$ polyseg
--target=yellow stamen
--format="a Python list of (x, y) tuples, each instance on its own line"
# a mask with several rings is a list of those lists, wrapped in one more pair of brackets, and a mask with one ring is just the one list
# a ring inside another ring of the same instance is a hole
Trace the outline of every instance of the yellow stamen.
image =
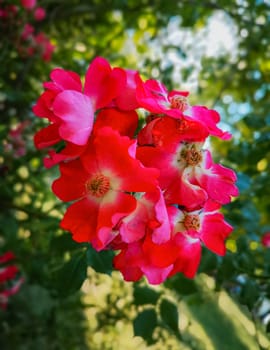
[(95, 174), (94, 176), (87, 181), (85, 185), (87, 193), (96, 197), (102, 197), (109, 191), (110, 187), (110, 179), (102, 174)]

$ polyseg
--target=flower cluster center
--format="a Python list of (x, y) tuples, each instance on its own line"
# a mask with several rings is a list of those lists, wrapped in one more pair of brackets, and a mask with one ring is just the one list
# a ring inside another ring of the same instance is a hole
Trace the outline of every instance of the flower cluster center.
[(200, 228), (200, 218), (198, 214), (194, 214), (190, 215), (186, 215), (184, 219), (184, 225), (187, 230), (193, 230), (198, 231)]
[(185, 161), (187, 166), (195, 166), (202, 162), (202, 150), (197, 148), (195, 144), (194, 144), (187, 148), (182, 149), (180, 155), (180, 159), (184, 160)]
[(94, 176), (87, 181), (85, 185), (87, 193), (96, 197), (102, 197), (109, 191), (110, 187), (110, 179), (102, 174), (95, 174)]
[(188, 101), (186, 97), (182, 95), (175, 95), (170, 98), (171, 108), (178, 109), (183, 112), (187, 109), (188, 109)]
[(191, 149), (187, 151), (186, 156), (186, 160), (188, 165), (194, 166), (200, 163), (202, 159), (202, 152), (195, 149)]

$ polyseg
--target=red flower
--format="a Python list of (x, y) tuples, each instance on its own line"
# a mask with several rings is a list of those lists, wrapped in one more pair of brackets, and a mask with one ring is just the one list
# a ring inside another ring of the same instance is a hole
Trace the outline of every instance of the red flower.
[(81, 160), (77, 160), (66, 163), (60, 164), (61, 177), (53, 183), (52, 187), (55, 194), (61, 199), (65, 201), (79, 200), (69, 207), (61, 223), (61, 227), (72, 232), (75, 240), (79, 242), (91, 242), (96, 249), (104, 249), (115, 236), (113, 229), (119, 222), (124, 217), (133, 211), (136, 206), (136, 199), (129, 192), (145, 192), (154, 190), (157, 183), (156, 179), (158, 175), (158, 170), (144, 168), (139, 161), (134, 158), (136, 143), (130, 140), (126, 137), (121, 136), (110, 128), (101, 128), (95, 135), (91, 141), (87, 150), (83, 155)]
[(184, 111), (188, 108), (188, 104), (187, 97), (190, 94), (186, 91), (174, 91), (168, 92), (165, 86), (161, 82), (154, 80), (148, 80), (144, 83), (141, 79), (137, 88), (137, 98), (141, 106), (152, 113), (159, 114), (164, 114), (176, 118), (180, 118), (183, 114)]
[(47, 62), (51, 60), (51, 57), (55, 47), (47, 37), (44, 33), (40, 32), (33, 38), (35, 45), (38, 49), (40, 51), (41, 57), (45, 62)]
[[(61, 227), (71, 232), (75, 241), (91, 243), (96, 250), (111, 249), (119, 252), (114, 259), (114, 266), (122, 272), (125, 280), (136, 281), (144, 275), (152, 285), (161, 283), (167, 278), (179, 272), (190, 278), (194, 277), (198, 269), (203, 245), (218, 255), (225, 255), (225, 241), (232, 229), (219, 211), (221, 206), (231, 201), (231, 197), (238, 195), (235, 172), (213, 162), (210, 151), (202, 148), (207, 137), (211, 135), (224, 139), (230, 138), (230, 134), (221, 130), (217, 125), (220, 120), (218, 113), (203, 106), (189, 106), (186, 91), (168, 91), (162, 83), (154, 80), (142, 81), (138, 72), (111, 67), (105, 59), (97, 57), (87, 69), (84, 88), (77, 73), (55, 68), (51, 74), (51, 81), (44, 84), (45, 90), (33, 110), (40, 117), (49, 119), (50, 124), (35, 135), (35, 143), (38, 148), (50, 147), (64, 141), (64, 148), (59, 152), (50, 148), (43, 164), (48, 167), (60, 163), (60, 176), (52, 185), (53, 192), (63, 201), (71, 202), (61, 222)], [(137, 108), (144, 108), (147, 113), (146, 125), (138, 130), (138, 119)]]
[(41, 7), (37, 7), (34, 11), (34, 16), (35, 20), (40, 21), (41, 21), (46, 17), (46, 13), (45, 9)]
[[(17, 293), (20, 287), (23, 282), (23, 278), (16, 279), (16, 277), (18, 273), (18, 268), (14, 265), (7, 265), (9, 266), (0, 267), (0, 306), (3, 310), (7, 307), (8, 301), (9, 296), (10, 296)], [(5, 264), (14, 259), (15, 257), (13, 253), (9, 251), (4, 254), (0, 257), (0, 265)], [(9, 285), (6, 284), (8, 283)]]
[(264, 247), (269, 248), (270, 248), (270, 232), (266, 232), (261, 238), (261, 242)]
[[(66, 141), (67, 147), (62, 151), (60, 157), (54, 152), (50, 152), (51, 159), (46, 161), (46, 166), (52, 166), (58, 162), (69, 158), (69, 152), (71, 149), (70, 159), (80, 155), (84, 149), (79, 147), (86, 145), (92, 132), (96, 111), (114, 104), (113, 100), (117, 97), (116, 103), (120, 106), (125, 105), (125, 109), (128, 110), (127, 104), (130, 104), (130, 111), (125, 116), (124, 112), (111, 109), (110, 112), (102, 112), (102, 116), (98, 117), (98, 124), (105, 118), (111, 121), (105, 126), (110, 126), (128, 135), (133, 134), (137, 126), (137, 114), (132, 109), (134, 105), (134, 94), (131, 93), (132, 88), (130, 83), (126, 83), (126, 79), (132, 73), (126, 73), (123, 69), (117, 68), (112, 69), (107, 61), (100, 57), (96, 57), (88, 68), (85, 79), (84, 91), (82, 87), (80, 79), (76, 73), (59, 69), (52, 70), (51, 77), (52, 81), (44, 84), (46, 91), (42, 94), (37, 103), (33, 108), (33, 112), (39, 117), (48, 118), (51, 123), (48, 127), (41, 129), (35, 136), (35, 144), (37, 148), (41, 148), (51, 146), (62, 140)], [(127, 88), (129, 96), (124, 104), (123, 100), (123, 95)], [(124, 122), (127, 127), (122, 127)]]
[(36, 0), (21, 0), (21, 4), (24, 8), (29, 9), (33, 9), (36, 5)]
[(202, 151), (202, 143), (198, 142), (189, 143), (187, 142), (182, 142), (173, 144), (167, 147), (138, 147), (137, 152), (137, 156), (145, 166), (154, 167), (160, 169), (160, 176), (159, 181), (161, 189), (164, 190), (165, 199), (168, 204), (177, 204), (185, 207), (191, 210), (203, 205), (207, 199), (212, 199), (222, 204), (230, 202), (232, 196), (238, 195), (238, 188), (235, 186), (236, 176), (232, 170), (213, 163), (209, 151)]
[(220, 206), (216, 203), (211, 201), (207, 201), (203, 208), (193, 211), (188, 211), (180, 210), (175, 207), (170, 207), (170, 214), (174, 235), (179, 232), (192, 240), (197, 239), (201, 241), (208, 249), (219, 255), (225, 255), (226, 249), (224, 241), (232, 231), (232, 227), (224, 221), (224, 216), (219, 212)]
[[(59, 138), (73, 143), (80, 146), (86, 144), (91, 134), (93, 126), (95, 111), (108, 105), (119, 93), (125, 83), (125, 73), (119, 68), (112, 69), (107, 61), (102, 58), (98, 57), (92, 63), (87, 70), (84, 88), (84, 92), (82, 92), (82, 87), (77, 74), (59, 69), (53, 71), (51, 75), (52, 81), (44, 85), (48, 90), (42, 95), (37, 104), (33, 109), (34, 113), (41, 117), (45, 117), (49, 119), (57, 130), (59, 134)], [(50, 140), (50, 130), (47, 130), (46, 134)]]
[(137, 89), (137, 98), (140, 106), (153, 113), (160, 115), (166, 115), (174, 118), (192, 120), (196, 121), (208, 130), (209, 134), (220, 138), (226, 140), (231, 138), (231, 134), (223, 131), (217, 127), (217, 123), (221, 120), (219, 115), (215, 110), (210, 110), (203, 106), (196, 106), (190, 107), (187, 98), (189, 93), (185, 91), (174, 91), (168, 92), (165, 86), (161, 83), (155, 80), (148, 80), (144, 83), (140, 80)]
[(198, 270), (201, 257), (202, 243), (210, 250), (219, 255), (225, 255), (225, 240), (231, 232), (232, 228), (229, 224), (225, 222), (222, 214), (218, 212), (219, 206), (212, 202), (208, 202), (205, 207), (193, 212), (182, 211), (174, 207), (169, 207), (168, 212), (170, 217), (171, 229), (171, 235), (167, 241), (160, 243), (154, 243), (152, 234), (148, 231), (140, 241), (127, 244), (122, 248), (120, 253), (114, 259), (114, 266), (121, 271), (126, 280), (138, 280), (145, 274), (150, 284), (160, 284), (168, 277), (180, 272), (189, 278), (193, 278)]
[(26, 40), (32, 37), (33, 34), (35, 29), (34, 28), (31, 24), (27, 23), (26, 23), (23, 28), (23, 30), (21, 34), (21, 38), (24, 40)]
[(147, 193), (137, 200), (137, 205), (134, 211), (133, 211), (123, 219), (120, 224), (119, 231), (123, 242), (130, 243), (137, 241), (144, 237), (149, 230), (151, 230), (151, 234), (153, 241), (158, 244), (168, 241), (170, 238), (170, 229), (171, 231), (167, 210), (162, 192), (158, 188), (156, 191)]
[(25, 130), (29, 125), (30, 121), (23, 121), (25, 122), (21, 122), (11, 129), (8, 134), (4, 144), (4, 149), (6, 153), (11, 153), (14, 158), (18, 158), (23, 156), (25, 155), (27, 151), (26, 142), (26, 138), (24, 135)]
[(138, 135), (138, 144), (141, 146), (146, 146), (167, 147), (173, 144), (178, 144), (182, 141), (191, 142), (202, 142), (206, 139), (209, 134), (207, 129), (202, 125), (198, 122), (193, 120), (187, 119), (177, 119), (170, 117), (165, 116), (163, 117), (157, 117), (153, 116), (153, 120), (151, 120), (147, 123), (145, 127), (141, 129)]

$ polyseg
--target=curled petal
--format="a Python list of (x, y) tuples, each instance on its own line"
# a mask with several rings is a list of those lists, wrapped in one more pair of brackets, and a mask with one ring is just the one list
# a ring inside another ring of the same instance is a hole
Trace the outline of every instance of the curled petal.
[(95, 201), (90, 199), (85, 198), (74, 203), (68, 207), (66, 212), (60, 224), (62, 228), (71, 232), (75, 241), (80, 242), (91, 242), (96, 236), (97, 219), (98, 215), (99, 203)]
[(68, 161), (77, 159), (83, 152), (86, 148), (86, 146), (80, 146), (72, 144), (67, 142), (66, 146), (59, 152), (55, 152), (54, 150), (49, 150), (48, 153), (48, 157), (45, 157), (43, 162), (45, 167), (48, 169), (49, 168), (64, 161)]
[(52, 187), (53, 191), (57, 197), (64, 201), (70, 201), (82, 198), (86, 195), (86, 189), (85, 184), (89, 178), (89, 174), (84, 168), (79, 160), (76, 160), (60, 164), (60, 168), (61, 176), (53, 182)]
[(209, 151), (205, 151), (205, 159), (204, 163), (205, 169), (203, 167), (195, 171), (195, 177), (197, 182), (207, 193), (210, 198), (215, 201), (221, 204), (226, 204), (230, 202), (232, 196), (237, 196), (239, 193), (238, 189), (235, 184), (237, 179), (236, 175), (234, 171), (219, 164), (214, 164), (212, 161), (211, 155)]
[(34, 142), (35, 146), (37, 149), (41, 149), (49, 147), (57, 143), (62, 140), (61, 139), (59, 135), (59, 130), (58, 132), (59, 126), (56, 124), (50, 124), (50, 125), (44, 128), (43, 128), (36, 133), (34, 137)]
[(125, 87), (126, 83), (126, 74), (124, 70), (120, 68), (116, 68), (112, 69), (109, 64), (105, 59), (101, 57), (96, 57), (92, 62), (87, 70), (84, 89), (84, 93), (91, 98), (95, 110), (108, 106), (112, 100), (116, 97), (122, 92)]
[(200, 263), (201, 257), (201, 245), (199, 240), (192, 240), (180, 233), (175, 239), (176, 239), (179, 250), (179, 254), (177, 259), (174, 264), (174, 268), (171, 273), (171, 276), (178, 272), (182, 272), (186, 277), (190, 278), (194, 277), (198, 269)]
[(141, 255), (141, 250), (138, 244), (130, 244), (127, 249), (122, 250), (119, 254), (114, 257), (113, 264), (116, 269), (120, 270), (123, 275), (124, 279), (127, 281), (137, 281), (143, 276), (143, 272), (142, 271), (136, 262), (137, 261), (134, 261), (133, 257), (137, 257)]
[(130, 111), (138, 108), (139, 104), (136, 97), (136, 91), (137, 83), (139, 79), (139, 74), (137, 71), (129, 70), (125, 70), (126, 76), (126, 83), (125, 87), (116, 98), (115, 102), (118, 108), (125, 111), (130, 110)]
[[(100, 169), (108, 169), (120, 179), (121, 185), (121, 189), (130, 192), (144, 192), (156, 190), (157, 178), (159, 176), (159, 172), (157, 169), (145, 168), (139, 160), (134, 158), (133, 154), (135, 150), (136, 142), (127, 138), (129, 137), (120, 136), (118, 132), (106, 127), (107, 128), (102, 128), (96, 133), (94, 143)], [(87, 159), (84, 164), (87, 168)]]
[(50, 91), (46, 91), (42, 93), (42, 94), (38, 99), (36, 104), (33, 106), (32, 110), (35, 115), (42, 118), (47, 118), (52, 122), (56, 122), (56, 124), (59, 120), (57, 116), (56, 117), (52, 110), (52, 105), (54, 101), (56, 96), (55, 92)]
[(209, 214), (204, 216), (203, 224), (200, 235), (200, 239), (204, 242), (205, 246), (216, 254), (223, 256), (226, 252), (225, 240), (233, 230), (232, 226), (225, 222), (222, 213), (215, 213), (213, 214)]
[(173, 269), (173, 264), (163, 268), (158, 268), (154, 266), (150, 266), (146, 265), (141, 267), (141, 269), (144, 273), (147, 279), (150, 284), (157, 285), (163, 283), (167, 278)]
[(191, 109), (191, 117), (196, 120), (201, 122), (202, 124), (206, 126), (211, 136), (212, 135), (218, 137), (224, 140), (228, 140), (231, 139), (232, 135), (228, 132), (224, 131), (217, 127), (217, 123), (220, 121), (220, 117), (217, 111), (209, 109), (203, 106), (193, 106)]
[(132, 139), (138, 126), (138, 114), (134, 111), (127, 111), (123, 112), (114, 108), (108, 108), (103, 110), (98, 113), (94, 126), (94, 132), (103, 127), (110, 127), (114, 130), (116, 130), (123, 136), (128, 136)]
[[(93, 243), (95, 249), (99, 250), (103, 249), (114, 239), (115, 235), (113, 231), (113, 227), (117, 225), (120, 220), (122, 219), (135, 209), (136, 205), (136, 199), (132, 196), (122, 192), (118, 192), (114, 193), (113, 200), (109, 202), (105, 195), (105, 197), (100, 206), (98, 215), (97, 232), (97, 239)], [(110, 197), (110, 194), (107, 196)]]
[(85, 145), (88, 140), (92, 130), (94, 118), (94, 110), (91, 101), (89, 97), (81, 93), (76, 91), (67, 90), (58, 94), (53, 104), (53, 108), (54, 112), (59, 118), (61, 122), (59, 126), (59, 134), (64, 140), (69, 141), (77, 145)]
[(50, 75), (52, 82), (50, 82), (44, 83), (44, 87), (50, 90), (58, 92), (66, 90), (73, 90), (81, 92), (82, 91), (82, 87), (81, 80), (79, 75), (72, 71), (68, 71), (60, 68), (56, 68), (54, 69), (53, 69)]

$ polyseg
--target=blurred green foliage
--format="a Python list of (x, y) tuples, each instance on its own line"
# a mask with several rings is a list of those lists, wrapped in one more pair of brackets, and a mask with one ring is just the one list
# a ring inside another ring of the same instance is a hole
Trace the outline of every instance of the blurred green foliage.
[[(270, 4), (268, 0), (239, 0), (235, 1), (197, 0), (158, 1), (92, 0), (45, 0), (39, 2), (47, 11), (46, 20), (35, 24), (38, 30), (43, 30), (56, 46), (52, 61), (44, 63), (39, 56), (20, 56), (14, 43), (15, 26), (7, 27), (0, 23), (0, 108), (1, 112), (0, 133), (0, 251), (13, 250), (25, 281), (19, 293), (11, 298), (7, 312), (0, 311), (0, 348), (4, 350), (55, 349), (174, 349), (215, 350), (269, 349), (270, 322), (264, 322), (268, 309), (263, 306), (270, 298), (270, 250), (261, 245), (261, 236), (270, 229), (270, 41)], [(97, 54), (105, 57), (111, 64), (139, 70), (145, 77), (160, 79), (170, 88), (183, 88), (191, 90), (191, 101), (217, 109), (221, 115), (223, 125), (233, 133), (234, 137), (230, 142), (211, 140), (215, 159), (237, 171), (240, 196), (224, 208), (225, 218), (236, 228), (227, 243), (228, 253), (223, 259), (204, 251), (199, 275), (195, 280), (188, 280), (179, 274), (159, 287), (151, 287), (143, 281), (138, 283), (125, 283), (119, 274), (112, 271), (110, 253), (97, 254), (91, 247), (73, 242), (70, 235), (59, 229), (59, 222), (65, 209), (55, 198), (50, 189), (51, 180), (57, 176), (55, 169), (45, 170), (42, 164), (42, 152), (37, 152), (32, 143), (33, 135), (43, 122), (32, 115), (31, 107), (42, 90), (42, 82), (48, 81), (51, 68), (58, 66), (84, 74), (89, 63)], [(9, 138), (9, 129), (26, 120), (23, 136), (26, 154), (15, 156), (19, 146)], [(209, 37), (209, 29), (213, 20), (224, 25), (229, 32), (229, 39), (216, 29)], [(0, 3), (12, 3), (16, 1), (5, 1)]]

